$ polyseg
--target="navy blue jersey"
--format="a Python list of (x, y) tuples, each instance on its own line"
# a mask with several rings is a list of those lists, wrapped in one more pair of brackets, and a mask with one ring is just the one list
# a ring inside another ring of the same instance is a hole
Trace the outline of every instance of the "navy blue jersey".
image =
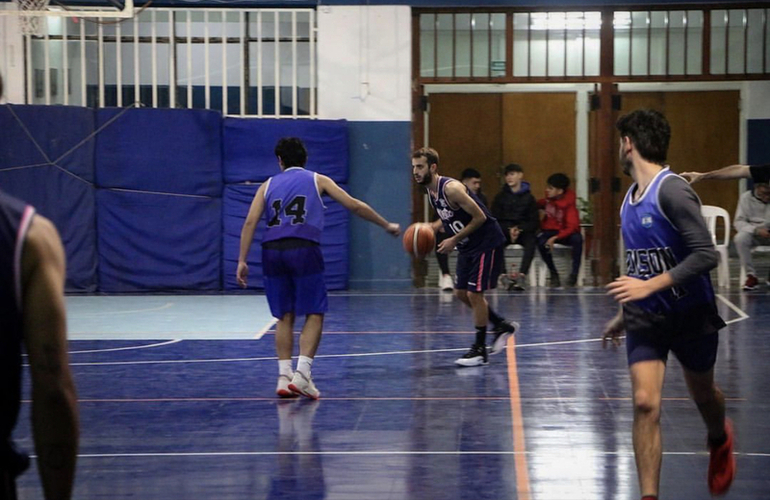
[(21, 350), (23, 338), (21, 260), (23, 245), (27, 230), (34, 214), (34, 208), (0, 191), (0, 469), (10, 469), (14, 454), (10, 441), (11, 432), (17, 420), (20, 402), (22, 357)]
[[(623, 237), (625, 243), (627, 276), (646, 280), (669, 271), (685, 259), (691, 253), (679, 231), (663, 213), (659, 201), (659, 192), (663, 182), (687, 182), (666, 168), (657, 174), (639, 200), (633, 201), (632, 196), (638, 185), (634, 184), (629, 188), (620, 211)], [(705, 271), (687, 282), (654, 294), (647, 298), (633, 303), (646, 310), (657, 313), (664, 313), (687, 310), (700, 305), (713, 304), (715, 297), (709, 274)]]
[(324, 213), (325, 207), (319, 194), (317, 183), (317, 174), (299, 167), (291, 167), (268, 179), (265, 194), (267, 228), (262, 243), (285, 238), (300, 238), (320, 243), (321, 234), (324, 226)]
[[(468, 194), (485, 214), (486, 219), (482, 226), (458, 243), (457, 248), (459, 252), (468, 253), (482, 252), (504, 244), (505, 238), (496, 219), (491, 214), (484, 204), (477, 197), (464, 186)], [(457, 180), (447, 177), (439, 176), (437, 190), (434, 194), (428, 189), (430, 202), (442, 222), (447, 234), (457, 234), (472, 221), (472, 216), (460, 207), (454, 208), (446, 198), (445, 189), (447, 183)]]

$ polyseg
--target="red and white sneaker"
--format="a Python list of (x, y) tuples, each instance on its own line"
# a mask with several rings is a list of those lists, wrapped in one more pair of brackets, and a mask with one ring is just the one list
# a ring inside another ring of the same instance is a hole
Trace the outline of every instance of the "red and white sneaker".
[(310, 375), (305, 375), (299, 371), (295, 371), (291, 383), (287, 386), (291, 391), (299, 395), (302, 395), (311, 399), (316, 400), (320, 398), (320, 391), (316, 388)]
[(745, 282), (743, 286), (743, 290), (753, 290), (758, 286), (759, 282), (758, 278), (752, 274), (748, 274)]
[(293, 398), (298, 396), (288, 388), (291, 381), (291, 377), (287, 375), (279, 375), (276, 389), (276, 393), (279, 397), (284, 398)]
[(712, 495), (722, 495), (728, 491), (734, 478), (736, 470), (736, 463), (733, 451), (734, 445), (733, 427), (731, 419), (725, 419), (725, 428), (726, 440), (721, 446), (715, 447), (709, 446), (710, 450), (710, 459), (708, 471), (708, 483), (709, 489)]

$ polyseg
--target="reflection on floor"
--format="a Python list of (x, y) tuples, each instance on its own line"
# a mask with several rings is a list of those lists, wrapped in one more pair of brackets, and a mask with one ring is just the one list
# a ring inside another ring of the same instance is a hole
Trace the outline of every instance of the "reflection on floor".
[[(522, 324), (513, 352), (492, 357), (488, 366), (457, 369), (453, 362), (472, 343), (471, 312), (441, 292), (334, 293), (313, 375), (324, 397), (319, 401), (276, 399), (273, 394), (277, 371), (271, 331), (257, 341), (258, 331), (271, 325), (262, 297), (69, 297), (68, 302), (72, 339), (70, 349), (79, 392), (82, 434), (75, 498), (82, 499), (387, 499), (639, 499), (632, 449), (630, 391), (624, 349), (602, 350), (598, 337), (603, 324), (617, 308), (600, 290), (492, 294), (489, 302), (499, 311)], [(770, 496), (770, 387), (770, 338), (763, 327), (770, 316), (770, 295), (729, 293), (719, 299), (720, 310), (729, 324), (721, 336), (716, 378), (728, 398), (728, 410), (737, 430), (738, 476), (727, 498), (756, 499)], [(707, 498), (705, 429), (688, 394), (676, 359), (669, 362), (662, 419), (664, 450), (661, 498)], [(39, 499), (43, 496), (34, 466), (19, 481), (20, 499)], [(30, 450), (29, 404), (24, 405), (15, 438)]]

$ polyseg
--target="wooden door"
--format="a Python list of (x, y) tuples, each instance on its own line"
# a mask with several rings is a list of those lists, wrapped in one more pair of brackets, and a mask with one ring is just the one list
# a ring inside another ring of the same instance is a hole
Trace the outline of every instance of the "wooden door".
[[(740, 95), (738, 91), (709, 91), (703, 92), (629, 93), (622, 94), (621, 115), (639, 108), (651, 108), (664, 113), (670, 123), (672, 132), (667, 161), (673, 171), (678, 173), (686, 171), (706, 171), (737, 163), (739, 159), (739, 105)], [(739, 195), (736, 182), (709, 182), (698, 183), (694, 187), (704, 205), (715, 205), (725, 208), (733, 218)], [(616, 194), (616, 203), (618, 208), (632, 180), (620, 173), (621, 178), (621, 192)]]

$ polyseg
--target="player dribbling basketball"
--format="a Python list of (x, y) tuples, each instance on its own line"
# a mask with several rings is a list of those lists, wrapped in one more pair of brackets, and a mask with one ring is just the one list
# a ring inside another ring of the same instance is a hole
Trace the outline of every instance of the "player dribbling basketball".
[(494, 338), (490, 353), (497, 354), (503, 349), (508, 337), (518, 329), (518, 324), (508, 322), (489, 307), (484, 294), (485, 290), (495, 288), (501, 268), (501, 260), (505, 238), (497, 222), (474, 194), (458, 181), (438, 174), (439, 155), (434, 149), (425, 147), (417, 150), (412, 155), (412, 171), (415, 182), (426, 187), (431, 203), (440, 219), (431, 224), (436, 231), (442, 225), (449, 236), (439, 244), (437, 252), (448, 254), (456, 247), (458, 251), (455, 291), (456, 297), (473, 310), (476, 333), (475, 341), (468, 352), (454, 362), (461, 366), (475, 366), (488, 364), (488, 354), (486, 346), (487, 324), (492, 322)]

